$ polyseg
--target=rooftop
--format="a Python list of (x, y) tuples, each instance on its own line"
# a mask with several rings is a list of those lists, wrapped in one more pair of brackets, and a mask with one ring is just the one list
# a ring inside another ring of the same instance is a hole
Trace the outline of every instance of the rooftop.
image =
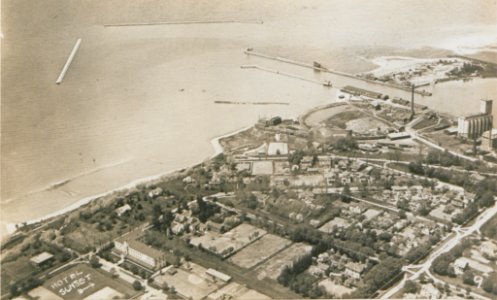
[(53, 255), (47, 252), (43, 252), (31, 258), (30, 261), (36, 264), (40, 264), (49, 260), (53, 258)]
[(288, 147), (287, 143), (275, 142), (269, 144), (267, 153), (269, 154), (267, 155), (287, 155), (288, 153)]

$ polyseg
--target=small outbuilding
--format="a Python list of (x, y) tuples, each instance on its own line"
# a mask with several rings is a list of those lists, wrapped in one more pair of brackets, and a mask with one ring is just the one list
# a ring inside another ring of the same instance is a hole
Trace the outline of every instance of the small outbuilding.
[(30, 261), (35, 267), (42, 267), (49, 264), (54, 261), (54, 257), (51, 253), (45, 252), (43, 252), (31, 258)]

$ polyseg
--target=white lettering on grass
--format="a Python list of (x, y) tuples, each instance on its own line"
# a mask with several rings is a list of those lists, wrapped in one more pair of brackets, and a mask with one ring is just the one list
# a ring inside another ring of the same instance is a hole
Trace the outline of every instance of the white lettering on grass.
[(75, 271), (56, 281), (51, 284), (51, 288), (54, 290), (58, 290), (58, 292), (61, 296), (65, 296), (78, 288), (82, 287), (87, 284), (90, 284), (92, 277), (90, 273), (84, 274), (80, 271)]

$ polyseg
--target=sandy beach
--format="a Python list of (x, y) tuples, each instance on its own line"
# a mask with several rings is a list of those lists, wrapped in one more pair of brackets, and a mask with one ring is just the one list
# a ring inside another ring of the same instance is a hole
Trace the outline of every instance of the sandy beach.
[(144, 184), (151, 183), (158, 180), (163, 180), (168, 176), (185, 169), (193, 167), (215, 157), (224, 152), (224, 150), (220, 142), (220, 140), (247, 130), (253, 127), (253, 125), (248, 126), (220, 136), (211, 139), (211, 144), (214, 152), (211, 156), (191, 165), (180, 168), (163, 173), (135, 180), (123, 186), (95, 195), (83, 198), (76, 202), (75, 202), (68, 206), (41, 217), (29, 220), (21, 224), (11, 223), (2, 223), (2, 230), (0, 233), (0, 239), (3, 240), (10, 235), (14, 234), (19, 226), (35, 224), (55, 217), (60, 216), (75, 210), (84, 205), (103, 197), (109, 196), (113, 194), (135, 188), (139, 185)]

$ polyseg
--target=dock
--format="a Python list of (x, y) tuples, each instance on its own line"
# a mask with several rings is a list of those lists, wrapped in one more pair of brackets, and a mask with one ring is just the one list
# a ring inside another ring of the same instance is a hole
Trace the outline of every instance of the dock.
[(104, 27), (113, 27), (136, 26), (146, 26), (167, 25), (180, 25), (203, 24), (226, 24), (230, 23), (249, 24), (261, 24), (265, 23), (261, 20), (212, 20), (210, 21), (173, 21), (153, 22), (131, 23), (123, 23), (103, 24)]
[[(398, 85), (380, 82), (356, 76), (348, 73), (330, 69), (320, 66), (314, 63), (313, 64), (309, 63), (302, 62), (287, 58), (275, 56), (273, 56), (252, 50), (252, 47), (244, 51), (245, 54), (272, 60), (290, 64), (313, 69), (314, 70), (324, 72), (341, 76), (355, 79), (370, 83), (389, 87), (403, 90), (407, 91), (411, 91), (410, 87), (406, 87)], [(414, 92), (423, 96), (431, 96), (432, 94), (428, 92), (424, 91), (416, 91)]]
[(332, 87), (332, 85), (330, 81), (320, 81), (311, 79), (297, 75), (267, 68), (256, 65), (242, 65), (241, 68), (244, 69), (256, 69), (276, 74), (305, 81), (313, 83), (319, 84), (326, 87)]
[(56, 81), (56, 84), (58, 84), (62, 83), (66, 73), (67, 73), (68, 69), (72, 62), (80, 46), (82, 40), (80, 37), (76, 42), (60, 74)]

